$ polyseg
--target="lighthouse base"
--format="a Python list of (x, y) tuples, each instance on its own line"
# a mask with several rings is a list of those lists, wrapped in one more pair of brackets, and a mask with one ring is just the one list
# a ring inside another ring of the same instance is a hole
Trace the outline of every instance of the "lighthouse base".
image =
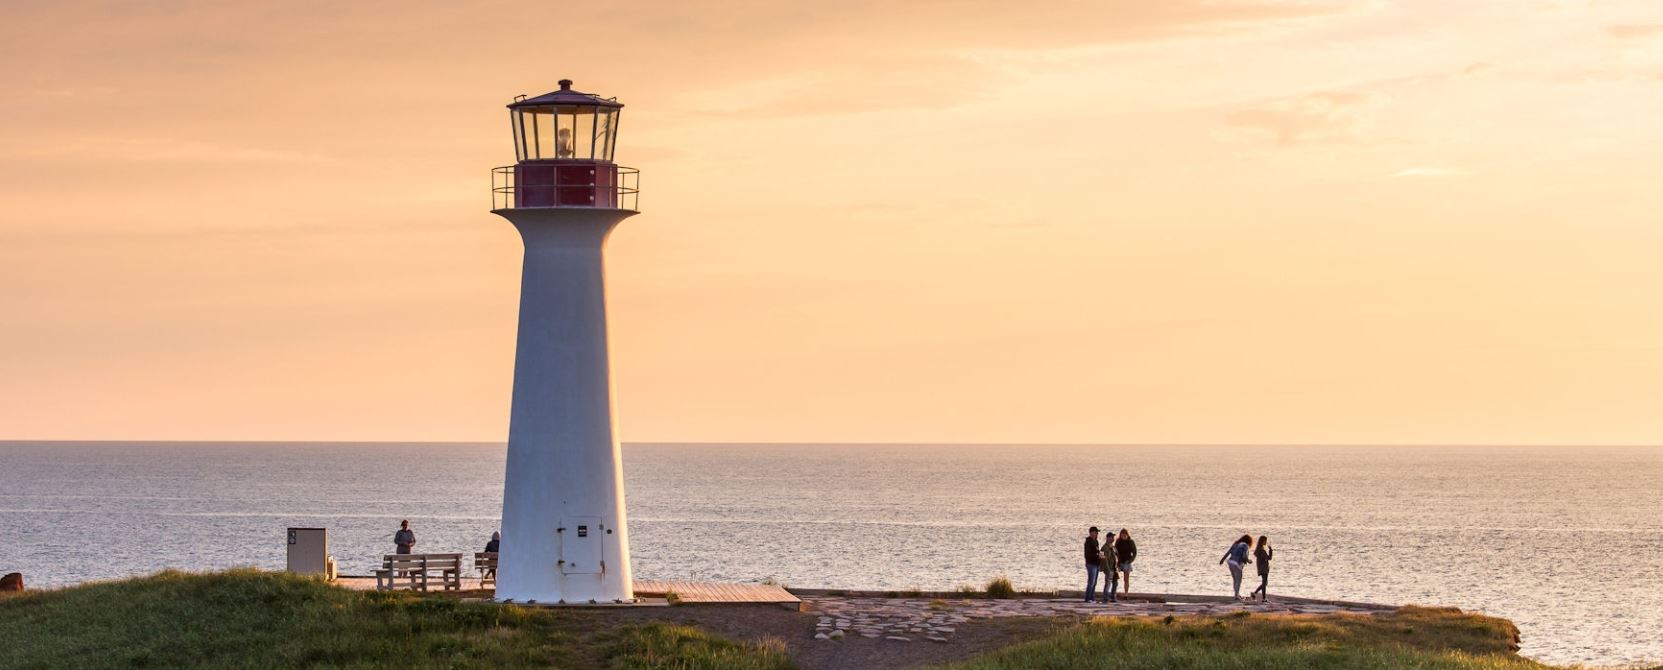
[[(617, 555), (623, 532), (600, 516), (526, 514), (511, 525), (522, 529), (551, 523), (542, 519), (557, 520), (557, 524), (542, 533), (525, 537), (523, 529), (521, 540), (512, 546), (505, 535), (500, 559), (495, 601), (527, 604), (622, 604), (636, 601), (626, 559)], [(510, 526), (505, 514), (505, 527)]]

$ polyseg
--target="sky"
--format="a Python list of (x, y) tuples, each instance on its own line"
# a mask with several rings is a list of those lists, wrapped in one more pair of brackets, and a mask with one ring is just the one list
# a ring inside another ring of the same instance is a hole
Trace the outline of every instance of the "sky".
[(501, 441), (506, 436), (520, 267), (520, 239), (490, 208), (489, 168), (514, 161), (506, 102), (555, 89), (558, 78), (625, 103), (617, 161), (642, 170), (640, 209), (608, 242), (609, 302), (621, 432), (626, 441), (1512, 444), (1663, 444), (1663, 3), (1636, 1), (1132, 0), (1038, 3), (909, 0), (531, 3), (373, 2), (0, 2), (0, 366), (0, 439)]

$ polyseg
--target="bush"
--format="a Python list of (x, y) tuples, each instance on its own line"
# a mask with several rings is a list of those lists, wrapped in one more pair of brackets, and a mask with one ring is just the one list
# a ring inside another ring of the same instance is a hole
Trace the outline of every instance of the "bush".
[(1007, 599), (1015, 597), (1016, 592), (1010, 580), (1006, 577), (1001, 575), (994, 578), (989, 581), (986, 587), (986, 591), (987, 597), (995, 599)]

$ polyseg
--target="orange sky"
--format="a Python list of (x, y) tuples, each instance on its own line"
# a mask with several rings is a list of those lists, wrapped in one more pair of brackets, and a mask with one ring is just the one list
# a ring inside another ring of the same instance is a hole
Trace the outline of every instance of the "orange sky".
[(1663, 4), (1636, 2), (1139, 0), (1046, 3), (732, 0), (708, 3), (45, 3), (0, 5), (0, 411), (0, 438), (498, 440), (506, 435), (521, 247), (510, 225), (489, 213), (488, 168), (513, 161), (505, 104), (515, 95), (548, 92), (562, 76), (626, 103), (618, 160), (643, 170), (642, 214), (623, 224), (608, 248), (622, 435), (632, 441), (1324, 442), (1660, 443), (1663, 432)]

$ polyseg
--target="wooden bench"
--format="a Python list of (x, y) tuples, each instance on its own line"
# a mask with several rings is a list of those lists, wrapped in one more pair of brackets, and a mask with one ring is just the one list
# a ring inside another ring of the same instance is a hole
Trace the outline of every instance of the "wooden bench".
[(444, 554), (385, 554), (382, 568), (376, 571), (376, 588), (381, 591), (399, 588), (427, 591), (431, 580), (438, 581), (445, 590), (461, 590), (462, 553), (448, 553)]
[(498, 552), (475, 552), (474, 557), (474, 564), (476, 572), (480, 575), (481, 586), (488, 584), (495, 586), (498, 560)]

